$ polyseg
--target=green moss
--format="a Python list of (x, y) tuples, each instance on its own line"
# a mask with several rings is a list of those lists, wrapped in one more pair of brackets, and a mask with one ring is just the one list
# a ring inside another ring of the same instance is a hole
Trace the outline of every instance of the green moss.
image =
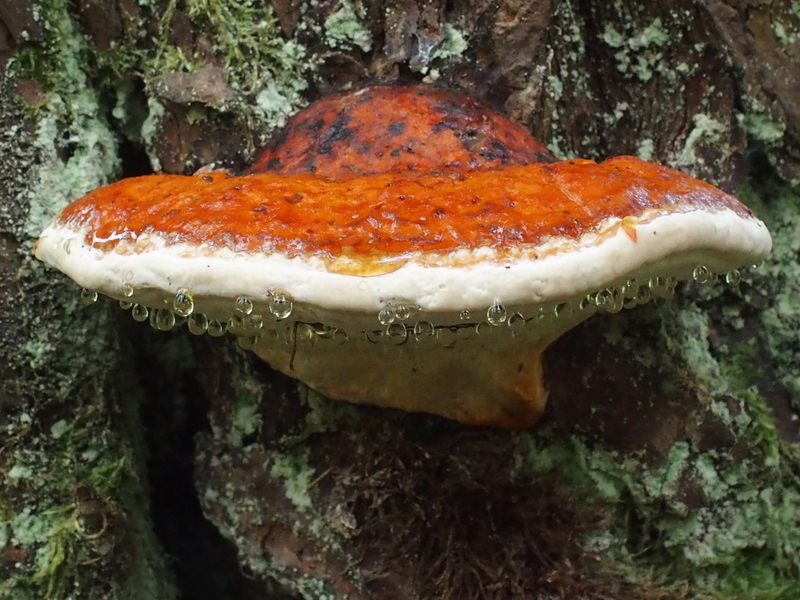
[(279, 126), (305, 102), (301, 95), (307, 86), (306, 77), (314, 68), (314, 61), (306, 55), (306, 49), (295, 40), (283, 40), (277, 20), (271, 7), (255, 0), (236, 1), (230, 0), (170, 0), (161, 18), (161, 35), (154, 53), (148, 53), (143, 62), (146, 81), (165, 72), (195, 70), (201, 65), (199, 56), (185, 56), (181, 49), (169, 43), (170, 23), (176, 10), (182, 10), (192, 23), (194, 31), (206, 34), (212, 42), (214, 51), (224, 62), (227, 81), (233, 89), (243, 95), (243, 102), (237, 102), (236, 110), (241, 111), (249, 118), (258, 119), (261, 125), (271, 129)]
[[(136, 578), (137, 591), (168, 599), (172, 593), (144, 514), (142, 482), (133, 472), (141, 467), (132, 447), (135, 430), (121, 430), (115, 399), (129, 400), (130, 390), (118, 388), (108, 371), (119, 366), (119, 353), (105, 303), (87, 307), (79, 303), (77, 290), (32, 257), (32, 243), (50, 219), (70, 201), (118, 175), (117, 140), (103, 116), (103, 111), (86, 69), (91, 51), (69, 14), (67, 2), (47, 0), (39, 4), (39, 18), (46, 37), (42, 43), (22, 45), (11, 64), (13, 76), (35, 78), (42, 86), (41, 102), (25, 110), (25, 119), (0, 137), (4, 172), (19, 175), (4, 182), (10, 199), (0, 213), (0, 231), (19, 245), (16, 285), (22, 292), (7, 305), (14, 313), (13, 329), (0, 335), (0, 356), (7, 371), (2, 382), (25, 408), (7, 413), (3, 453), (15, 468), (0, 481), (0, 496), (3, 500), (1, 529), (25, 559), (0, 559), (0, 596), (23, 599), (72, 597), (77, 587), (88, 595), (100, 595), (113, 584), (121, 597), (131, 596), (126, 581), (148, 571), (150, 578)], [(99, 519), (115, 522), (96, 537), (86, 528), (88, 513), (77, 510), (92, 507)], [(24, 111), (3, 88), (0, 99), (4, 119)], [(92, 497), (91, 503), (82, 505), (75, 495), (81, 489)], [(122, 491), (133, 484), (136, 495)], [(19, 160), (9, 165), (10, 156)]]

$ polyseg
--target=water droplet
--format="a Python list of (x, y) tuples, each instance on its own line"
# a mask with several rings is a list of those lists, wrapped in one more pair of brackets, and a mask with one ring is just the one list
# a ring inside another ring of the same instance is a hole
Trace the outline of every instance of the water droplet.
[(295, 340), (299, 343), (309, 343), (315, 340), (316, 336), (314, 326), (310, 324), (299, 322), (295, 328)]
[(474, 329), (476, 334), (482, 336), (486, 336), (491, 335), (498, 330), (486, 321), (483, 321), (477, 324), (476, 324)]
[(194, 301), (191, 292), (186, 288), (180, 288), (175, 295), (173, 299), (173, 310), (178, 316), (187, 317), (192, 314), (194, 307)]
[(191, 333), (195, 335), (201, 335), (205, 333), (209, 326), (209, 322), (206, 316), (201, 313), (194, 313), (188, 317), (188, 328)]
[(244, 335), (244, 319), (245, 317), (241, 314), (234, 314), (228, 319), (227, 326), (227, 330), (234, 335)]
[(596, 298), (596, 294), (592, 293), (589, 293), (580, 301), (579, 308), (582, 311), (594, 306)]
[(458, 339), (458, 327), (454, 326), (447, 327), (436, 327), (436, 339), (443, 347), (453, 347)]
[(606, 307), (613, 299), (613, 289), (607, 288), (597, 292), (594, 298), (596, 307), (602, 308)]
[(74, 248), (76, 242), (75, 238), (69, 238), (63, 241), (62, 247), (64, 251), (67, 255), (71, 254), (71, 252)]
[(250, 314), (244, 321), (244, 327), (246, 335), (254, 335), (262, 329), (263, 325), (263, 319), (261, 315), (255, 314)]
[(134, 294), (134, 287), (129, 283), (125, 283), (122, 285), (121, 294), (126, 298), (131, 298)]
[(89, 305), (95, 303), (98, 299), (98, 294), (96, 291), (90, 290), (84, 288), (80, 290), (80, 299), (81, 303), (85, 305)]
[(167, 309), (155, 309), (150, 312), (149, 322), (154, 329), (162, 331), (170, 331), (175, 325), (175, 314), (171, 311)]
[(396, 345), (401, 345), (407, 341), (408, 333), (405, 325), (401, 323), (392, 323), (386, 329), (386, 335), (391, 342)]
[(381, 340), (382, 334), (383, 332), (379, 330), (375, 330), (371, 331), (365, 331), (364, 336), (367, 341), (371, 343), (378, 344)]
[(692, 277), (696, 282), (700, 283), (704, 283), (708, 280), (709, 272), (707, 268), (702, 265), (698, 265), (693, 271)]
[(419, 341), (429, 339), (435, 335), (435, 329), (433, 325), (429, 322), (425, 321), (419, 321), (414, 325), (413, 332), (414, 337)]
[(637, 297), (639, 284), (636, 279), (633, 278), (628, 280), (623, 284), (622, 289), (622, 295), (625, 300), (633, 300)]
[(511, 335), (516, 335), (521, 332), (525, 324), (525, 318), (520, 312), (516, 312), (510, 316), (507, 322), (508, 326), (513, 334)]
[(621, 311), (624, 305), (624, 297), (622, 287), (610, 287), (605, 290), (608, 294), (609, 300), (603, 307), (604, 310), (610, 313), (617, 313)]
[(283, 319), (287, 318), (292, 314), (293, 304), (286, 292), (280, 291), (270, 291), (269, 307), (270, 313), (279, 319)]
[(671, 299), (674, 297), (676, 288), (678, 281), (675, 277), (667, 277), (665, 280), (664, 286), (661, 293), (661, 297), (665, 299)]
[(207, 332), (210, 336), (215, 337), (219, 337), (223, 336), (226, 332), (227, 328), (226, 324), (214, 319), (208, 321), (207, 328)]
[(677, 280), (672, 277), (657, 277), (651, 279), (648, 284), (653, 296), (668, 299), (674, 296), (674, 290)]
[(318, 338), (325, 339), (332, 339), (336, 331), (337, 331), (335, 327), (321, 323), (313, 323), (312, 326), (314, 333)]
[(249, 336), (254, 335), (259, 332), (264, 325), (264, 319), (259, 315), (232, 315), (230, 319), (228, 319), (228, 329), (233, 335), (244, 336)]
[(335, 329), (332, 338), (333, 342), (340, 345), (345, 343), (348, 339), (348, 334), (343, 330), (339, 329)]
[(733, 269), (735, 270), (730, 271), (726, 274), (725, 279), (726, 283), (733, 286), (736, 286), (740, 284), (742, 279), (741, 272), (737, 269)]
[(567, 317), (571, 316), (572, 312), (572, 306), (568, 303), (564, 302), (556, 305), (553, 310), (553, 314), (556, 318), (561, 317)]
[(260, 331), (263, 325), (263, 319), (259, 314), (246, 316), (241, 314), (233, 314), (228, 321), (228, 331), (237, 336), (251, 336)]
[(363, 281), (361, 281), (358, 286), (359, 289), (362, 290), (366, 290), (367, 288), (367, 283)]
[(235, 311), (243, 315), (248, 315), (252, 312), (254, 307), (251, 299), (245, 296), (238, 296), (235, 301)]
[(499, 299), (495, 298), (492, 305), (487, 310), (487, 320), (491, 325), (498, 326), (507, 321), (507, 311), (504, 306), (500, 303)]
[(394, 322), (396, 317), (395, 312), (391, 307), (387, 307), (378, 312), (378, 321), (383, 325), (388, 325)]
[(120, 308), (124, 310), (129, 310), (133, 307), (133, 303), (130, 302), (125, 300), (120, 300), (119, 303)]
[(171, 311), (167, 309), (161, 309), (159, 321), (161, 330), (167, 331), (173, 328), (176, 324), (176, 315)]
[(258, 335), (253, 335), (251, 336), (240, 336), (236, 338), (241, 348), (249, 350), (255, 347), (261, 337)]
[(651, 292), (649, 286), (643, 285), (638, 288), (637, 292), (636, 303), (641, 305), (646, 303), (650, 301), (652, 297)]
[(140, 322), (147, 320), (149, 313), (148, 308), (142, 305), (135, 304), (132, 306), (131, 313), (132, 317), (135, 321)]
[(401, 321), (405, 321), (409, 319), (413, 315), (414, 311), (414, 307), (410, 305), (405, 303), (400, 303), (395, 308), (395, 315), (397, 319)]
[(713, 286), (717, 284), (719, 280), (719, 274), (713, 271), (709, 271), (707, 281), (706, 279), (705, 285), (709, 287)]

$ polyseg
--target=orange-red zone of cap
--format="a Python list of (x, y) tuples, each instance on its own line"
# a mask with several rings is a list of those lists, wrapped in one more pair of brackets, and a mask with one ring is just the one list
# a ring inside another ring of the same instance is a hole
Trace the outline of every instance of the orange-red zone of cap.
[(295, 115), (273, 137), (247, 173), (309, 173), (329, 177), (340, 177), (354, 174), (387, 173), (494, 169), (506, 166), (556, 162), (555, 157), (523, 128), (498, 113), (484, 107), (473, 100), (444, 90), (422, 86), (384, 85), (327, 96)]
[(244, 252), (279, 252), (292, 256), (309, 253), (334, 258), (340, 255), (372, 257), (417, 252), (445, 253), (456, 249), (490, 247), (502, 252), (524, 244), (529, 250), (548, 236), (577, 238), (610, 217), (636, 217), (655, 208), (656, 214), (730, 209), (747, 218), (751, 213), (745, 206), (721, 190), (669, 168), (628, 157), (618, 157), (599, 164), (583, 159), (454, 175), (379, 174), (334, 181), (311, 175), (286, 175), (264, 174), (236, 177), (215, 173), (200, 176), (156, 175), (127, 179), (96, 190), (68, 206), (56, 221), (75, 229), (87, 229), (87, 244), (109, 252), (123, 240), (134, 241), (142, 234), (159, 233), (170, 243), (207, 244)]

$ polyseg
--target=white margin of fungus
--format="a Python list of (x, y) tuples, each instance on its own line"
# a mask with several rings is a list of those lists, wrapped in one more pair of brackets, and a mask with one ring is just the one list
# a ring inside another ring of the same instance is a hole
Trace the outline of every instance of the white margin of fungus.
[[(180, 287), (190, 289), (196, 302), (203, 297), (222, 300), (246, 296), (257, 302), (268, 302), (271, 290), (285, 291), (294, 302), (311, 306), (316, 317), (328, 311), (353, 315), (373, 315), (388, 304), (400, 301), (409, 303), (428, 313), (448, 313), (465, 310), (484, 310), (498, 298), (508, 306), (527, 306), (566, 301), (630, 278), (675, 277), (688, 280), (694, 267), (702, 265), (719, 274), (758, 262), (770, 251), (772, 241), (765, 225), (755, 217), (744, 217), (727, 208), (713, 211), (702, 210), (666, 214), (653, 210), (636, 218), (636, 242), (625, 232), (617, 218), (605, 220), (597, 229), (578, 238), (551, 238), (543, 245), (522, 250), (518, 256), (497, 258), (493, 249), (459, 250), (450, 255), (457, 264), (459, 251), (486, 257), (462, 266), (427, 266), (424, 254), (412, 255), (404, 264), (392, 272), (371, 276), (357, 276), (329, 272), (323, 259), (312, 255), (289, 257), (283, 254), (245, 253), (209, 246), (199, 247), (183, 243), (167, 244), (163, 238), (152, 234), (146, 247), (138, 252), (101, 251), (86, 244), (86, 232), (52, 224), (42, 234), (35, 251), (37, 257), (68, 275), (82, 287), (122, 300), (126, 286), (150, 292), (148, 299), (162, 297), (168, 303)], [(148, 302), (132, 296), (131, 301)]]

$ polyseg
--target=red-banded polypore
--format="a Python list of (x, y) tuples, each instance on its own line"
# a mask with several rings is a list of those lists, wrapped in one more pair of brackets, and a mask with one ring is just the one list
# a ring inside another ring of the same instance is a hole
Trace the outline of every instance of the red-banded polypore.
[(543, 412), (546, 396), (541, 370), (542, 352), (557, 336), (598, 311), (613, 312), (671, 294), (680, 280), (704, 280), (760, 261), (772, 244), (764, 224), (734, 197), (677, 171), (627, 156), (596, 163), (582, 159), (557, 161), (522, 129), (467, 100), (427, 88), (383, 86), (327, 98), (296, 115), (244, 177), (212, 172), (196, 176), (156, 175), (127, 179), (94, 191), (68, 206), (38, 239), (36, 255), (87, 289), (119, 300), (136, 317), (164, 330), (185, 319), (192, 333), (233, 334), (273, 366), (333, 398), (440, 414), (467, 423), (522, 427), (532, 425)]

